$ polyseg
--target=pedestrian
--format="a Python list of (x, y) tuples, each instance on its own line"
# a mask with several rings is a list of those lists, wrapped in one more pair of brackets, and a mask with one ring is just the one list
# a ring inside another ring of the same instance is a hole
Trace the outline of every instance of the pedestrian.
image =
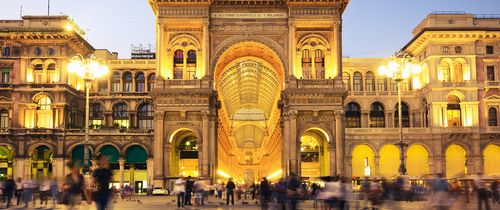
[(92, 197), (96, 205), (96, 210), (107, 210), (112, 194), (112, 192), (109, 186), (112, 181), (112, 172), (109, 168), (109, 160), (108, 156), (102, 154), (98, 154), (96, 159), (98, 166), (92, 173), (92, 177), (91, 184), (93, 187)]
[(204, 195), (206, 188), (206, 184), (202, 178), (198, 178), (195, 182), (193, 187), (195, 196), (195, 205), (199, 206), (200, 205), (204, 205)]
[(3, 194), (6, 201), (6, 207), (9, 208), (11, 204), (12, 196), (13, 198), (15, 187), (16, 189), (16, 184), (14, 180), (13, 180), (11, 175), (9, 175), (7, 179), (4, 183)]
[(220, 183), (222, 184), (218, 184), (216, 187), (217, 192), (217, 196), (218, 200), (222, 200), (223, 199), (222, 196), (224, 189), (224, 183)]
[(437, 178), (434, 182), (432, 186), (434, 192), (433, 201), (435, 207), (439, 210), (447, 210), (451, 206), (450, 199), (450, 195), (451, 187), (450, 185), (441, 173), (437, 173)]
[(43, 204), (45, 200), (45, 208), (48, 204), (48, 200), (50, 189), (50, 181), (45, 175), (40, 181), (39, 187), (40, 203), (40, 204), (43, 209)]
[(483, 202), (484, 202), (486, 210), (490, 210), (489, 201), (489, 197), (487, 189), (483, 179), (483, 175), (482, 173), (478, 173), (478, 174), (474, 179), (474, 187), (477, 193), (478, 210), (482, 210), (482, 206)]
[(177, 207), (179, 208), (184, 207), (185, 203), (186, 186), (186, 182), (181, 175), (175, 182), (174, 185), (174, 194), (176, 195), (177, 199)]
[(19, 177), (16, 180), (16, 185), (15, 194), (17, 201), (16, 200), (16, 205), (19, 205), (21, 200), (23, 189), (22, 179), (23, 178)]
[(234, 191), (236, 187), (233, 181), (232, 182), (232, 178), (229, 178), (229, 180), (226, 185), (226, 205), (229, 205), (229, 200), (231, 196), (231, 202), (234, 207)]
[(56, 177), (54, 176), (51, 181), (50, 184), (50, 191), (52, 203), (52, 207), (51, 208), (53, 209), (57, 207), (58, 198), (59, 188), (59, 184)]
[(70, 161), (67, 165), (70, 171), (70, 172), (65, 178), (62, 184), (62, 188), (65, 194), (63, 199), (63, 203), (67, 203), (65, 204), (68, 205), (68, 209), (75, 209), (76, 206), (81, 204), (82, 200), (82, 195), (85, 195), (85, 198), (87, 198), (87, 202), (90, 203), (88, 192), (85, 188), (85, 180), (83, 176), (80, 172), (80, 165), (78, 161)]
[[(259, 186), (261, 199), (261, 207), (263, 210), (268, 209), (268, 202), (270, 201), (271, 195), (270, 186), (268, 181), (266, 177), (263, 177), (261, 181)], [(255, 188), (255, 185), (254, 186)]]
[(369, 191), (369, 195), (368, 195), (371, 205), (372, 209), (377, 209), (378, 205), (380, 205), (380, 198), (382, 194), (382, 189), (380, 188), (380, 184), (377, 179), (374, 179), (370, 184)]
[(33, 195), (33, 191), (36, 186), (36, 185), (32, 179), (26, 179), (22, 181), (23, 188), (23, 192), (22, 196), (23, 198), (24, 208), (28, 208), (29, 204), (29, 203), (32, 199)]
[(294, 173), (291, 173), (287, 185), (287, 197), (289, 202), (290, 210), (296, 210), (297, 208), (297, 204), (299, 196), (298, 190), (300, 186), (300, 183), (297, 177)]
[(491, 185), (492, 199), (492, 203), (495, 204), (499, 204), (500, 200), (500, 187), (499, 180), (495, 180)]
[(188, 176), (186, 181), (185, 188), (185, 199), (184, 204), (187, 205), (192, 205), (191, 198), (192, 200), (192, 196), (194, 185), (194, 181), (191, 176)]

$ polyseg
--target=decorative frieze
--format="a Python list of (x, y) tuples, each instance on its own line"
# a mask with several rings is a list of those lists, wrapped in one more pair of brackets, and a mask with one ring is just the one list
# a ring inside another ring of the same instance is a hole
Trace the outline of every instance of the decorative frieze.
[(169, 7), (162, 7), (164, 8), (160, 8), (158, 16), (159, 18), (170, 17), (191, 17), (189, 18), (196, 17), (208, 17), (209, 11), (208, 13), (208, 8), (189, 8)]

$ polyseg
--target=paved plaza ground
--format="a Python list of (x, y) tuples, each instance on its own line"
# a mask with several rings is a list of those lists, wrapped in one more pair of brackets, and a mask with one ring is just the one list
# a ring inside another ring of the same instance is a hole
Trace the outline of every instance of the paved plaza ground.
[[(177, 209), (175, 197), (171, 196), (134, 196), (131, 201), (120, 200), (113, 204), (113, 210), (152, 210), (173, 209)], [(254, 210), (261, 209), (260, 205), (254, 202), (250, 202), (247, 204), (243, 204), (240, 200), (233, 206), (226, 206), (224, 202), (217, 200), (211, 196), (205, 206), (191, 206), (180, 209), (195, 210), (199, 209), (216, 210), (230, 210), (237, 209)], [(386, 201), (383, 206), (378, 209), (385, 210), (406, 210), (435, 209), (429, 206), (428, 202), (404, 202)], [(473, 210), (477, 209), (477, 204), (473, 203), (467, 204), (461, 201), (457, 201), (451, 210)], [(318, 208), (313, 208), (313, 201), (307, 201), (299, 203), (298, 209), (303, 210), (307, 210), (320, 209)], [(358, 201), (350, 201), (350, 210), (362, 209), (362, 204)], [(95, 208), (93, 204), (91, 205), (82, 204), (78, 209), (83, 210), (94, 210)], [(275, 204), (271, 204), (269, 207), (270, 210), (281, 209)], [(500, 205), (493, 205), (491, 210), (500, 210)], [(67, 207), (59, 205), (57, 209), (65, 210)], [(34, 208), (28, 208), (31, 209), (42, 209), (38, 205)], [(23, 209), (19, 207), (12, 207), (11, 209)]]

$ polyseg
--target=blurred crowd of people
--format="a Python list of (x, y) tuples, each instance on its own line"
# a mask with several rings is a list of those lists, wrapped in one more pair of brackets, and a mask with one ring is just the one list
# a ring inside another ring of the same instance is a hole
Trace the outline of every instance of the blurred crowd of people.
[(14, 205), (25, 208), (31, 207), (34, 208), (55, 208), (59, 205), (65, 205), (69, 209), (76, 209), (84, 200), (89, 204), (94, 202), (97, 210), (102, 210), (109, 209), (109, 202), (113, 193), (109, 186), (111, 182), (112, 173), (109, 168), (108, 157), (104, 155), (98, 155), (97, 160), (98, 166), (93, 170), (86, 173), (86, 175), (82, 174), (80, 163), (71, 161), (66, 164), (70, 172), (64, 177), (60, 178), (43, 176), (36, 179), (28, 179), (16, 178), (15, 180), (10, 176), (0, 184), (1, 196), (0, 202), (6, 209)]

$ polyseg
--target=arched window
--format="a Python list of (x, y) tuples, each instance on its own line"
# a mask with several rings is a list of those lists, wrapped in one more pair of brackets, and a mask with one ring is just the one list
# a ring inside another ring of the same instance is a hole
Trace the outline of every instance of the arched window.
[(375, 91), (375, 78), (372, 72), (367, 72), (366, 75), (366, 91)]
[(143, 73), (138, 73), (136, 76), (136, 92), (145, 92), (145, 77)]
[[(405, 103), (403, 103), (401, 104), (402, 108), (402, 127), (410, 127), (409, 106)], [(399, 127), (399, 108), (398, 104), (396, 104), (395, 109), (396, 110), (394, 116), (394, 123), (395, 127)]]
[(308, 79), (312, 78), (311, 73), (312, 66), (311, 65), (311, 61), (310, 52), (308, 49), (304, 49), (302, 52), (302, 71), (303, 77), (304, 79)]
[(383, 92), (387, 91), (387, 78), (384, 76), (379, 77), (381, 78), (377, 78), (378, 91), (383, 91)]
[(90, 114), (90, 125), (92, 128), (96, 128), (101, 125), (103, 124), (104, 116), (104, 111), (102, 106), (100, 103), (94, 102), (96, 103), (92, 103), (90, 109), (91, 107)]
[(51, 63), (47, 65), (47, 82), (52, 83), (57, 82), (57, 78), (58, 78), (56, 69), (56, 65), (55, 63)]
[(459, 82), (463, 81), (463, 72), (462, 63), (458, 62), (454, 62), (453, 69), (453, 81), (455, 82)]
[(0, 111), (0, 128), (5, 129), (5, 128), (9, 128), (9, 111), (5, 109), (4, 109)]
[(184, 52), (181, 50), (176, 50), (174, 53), (174, 78), (172, 79), (183, 79), (183, 74), (184, 56)]
[(384, 107), (378, 102), (376, 102), (371, 105), (370, 116), (370, 123), (369, 121), (370, 127), (376, 127), (381, 128), (385, 127), (385, 116)]
[(351, 90), (350, 77), (349, 73), (345, 72), (344, 71), (342, 77), (343, 81), (344, 85), (343, 83), (345, 89), (349, 91)]
[(449, 50), (450, 50), (448, 46), (444, 46), (442, 49), (442, 53), (445, 54), (449, 54)]
[(317, 79), (324, 79), (325, 77), (325, 71), (324, 58), (324, 54), (322, 50), (318, 49), (316, 49), (315, 52), (315, 69), (316, 75), (315, 75)]
[(38, 99), (37, 104), (38, 106), (36, 112), (36, 127), (41, 128), (53, 128), (52, 125), (52, 118), (53, 118), (52, 114), (51, 99), (47, 96), (43, 96)]
[(191, 79), (196, 79), (196, 58), (197, 60), (196, 51), (194, 50), (190, 50), (188, 51), (187, 64), (187, 70), (188, 78)]
[(115, 127), (127, 127), (128, 129), (129, 123), (128, 106), (124, 103), (118, 103), (113, 106), (113, 111), (112, 109), (113, 115), (113, 122)]
[(447, 110), (447, 114), (448, 126), (454, 126), (452, 127), (461, 126), (461, 113), (460, 100), (458, 97), (451, 95), (448, 98)]
[(498, 125), (497, 120), (497, 109), (493, 107), (491, 107), (490, 109), (489, 107), (488, 114), (488, 125), (491, 126), (496, 126)]
[(152, 129), (153, 127), (153, 107), (152, 105), (148, 103), (143, 103), (145, 104), (140, 105), (138, 111), (138, 124), (140, 129)]
[(449, 63), (445, 61), (441, 61), (441, 62), (438, 68), (440, 70), (440, 74), (441, 78), (438, 78), (442, 81), (447, 82), (451, 81), (450, 67)]
[(152, 91), (154, 89), (156, 77), (154, 73), (153, 73), (149, 75), (148, 80), (148, 91)]
[(345, 115), (346, 121), (346, 127), (349, 128), (360, 128), (361, 126), (361, 113), (359, 105), (356, 103), (352, 102), (348, 104), (347, 103)]
[(356, 93), (357, 92), (363, 91), (362, 82), (362, 77), (361, 73), (357, 72), (355, 72), (353, 78), (353, 89)]
[(456, 46), (455, 49), (455, 53), (457, 54), (461, 54), (462, 52), (462, 48), (460, 46)]
[(133, 83), (132, 78), (132, 74), (129, 72), (125, 72), (123, 75), (123, 92), (132, 92), (132, 87)]
[(116, 73), (113, 73), (112, 80), (112, 92), (120, 92), (121, 90), (120, 83), (121, 77), (120, 79), (120, 74), (118, 72), (114, 72)]

